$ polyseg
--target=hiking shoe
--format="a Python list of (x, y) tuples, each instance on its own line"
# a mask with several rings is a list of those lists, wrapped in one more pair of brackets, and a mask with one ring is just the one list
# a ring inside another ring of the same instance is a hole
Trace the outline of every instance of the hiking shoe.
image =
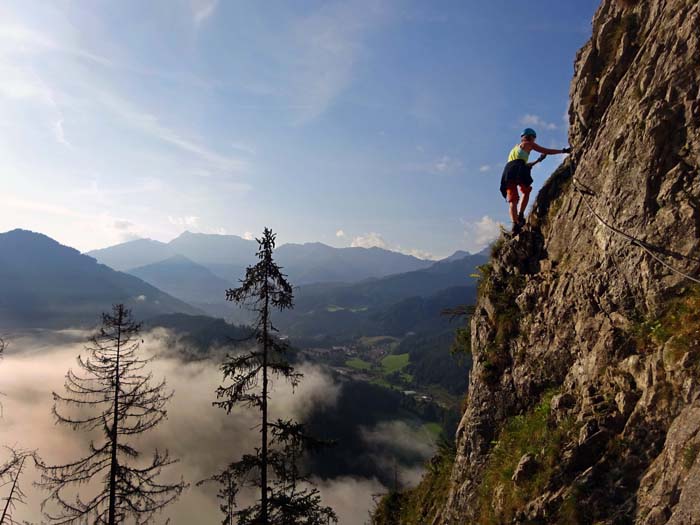
[(522, 230), (522, 223), (518, 222), (519, 223), (514, 223), (512, 229), (512, 234), (514, 235), (518, 235)]

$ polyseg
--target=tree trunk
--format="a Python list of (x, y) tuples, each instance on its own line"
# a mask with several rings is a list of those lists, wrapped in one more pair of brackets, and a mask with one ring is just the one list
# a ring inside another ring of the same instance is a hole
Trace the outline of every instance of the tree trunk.
[(120, 368), (121, 333), (123, 318), (123, 306), (120, 305), (118, 312), (117, 341), (117, 350), (115, 374), (114, 408), (112, 432), (111, 433), (111, 457), (109, 495), (109, 516), (108, 521), (109, 525), (116, 525), (116, 515), (115, 511), (116, 503), (116, 472), (118, 467), (117, 458), (117, 440), (118, 418), (118, 398), (120, 386)]
[(267, 441), (268, 421), (267, 390), (268, 392), (268, 351), (269, 347), (268, 342), (269, 297), (268, 280), (268, 269), (269, 261), (266, 260), (265, 282), (264, 286), (265, 302), (263, 313), (263, 368), (262, 403), (262, 443), (261, 490), (261, 511), (262, 525), (268, 525), (268, 482), (267, 478), (268, 460), (268, 445)]

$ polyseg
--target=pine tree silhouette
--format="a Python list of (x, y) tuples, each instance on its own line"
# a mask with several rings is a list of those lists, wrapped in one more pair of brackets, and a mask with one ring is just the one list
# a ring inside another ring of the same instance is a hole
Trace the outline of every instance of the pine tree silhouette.
[[(274, 336), (275, 329), (271, 320), (272, 311), (293, 308), (293, 290), (273, 258), (276, 236), (267, 227), (258, 241), (257, 263), (247, 269), (240, 287), (226, 291), (227, 299), (247, 306), (257, 314), (254, 327), (257, 346), (251, 351), (230, 357), (221, 365), (225, 383), (216, 390), (218, 400), (213, 403), (230, 413), (236, 406), (252, 407), (260, 411), (261, 444), (254, 454), (246, 454), (240, 460), (232, 462), (220, 473), (205, 481), (214, 481), (220, 484), (219, 496), (225, 525), (289, 525), (293, 524), (324, 525), (338, 522), (332, 508), (322, 506), (319, 491), (310, 485), (308, 477), (300, 468), (302, 455), (326, 444), (307, 435), (302, 424), (289, 420), (269, 421), (268, 403), (272, 380), (279, 377), (295, 387), (303, 377), (284, 359), (288, 349), (287, 343)], [(261, 497), (252, 505), (244, 508), (237, 507), (236, 498), (242, 488), (258, 488)]]

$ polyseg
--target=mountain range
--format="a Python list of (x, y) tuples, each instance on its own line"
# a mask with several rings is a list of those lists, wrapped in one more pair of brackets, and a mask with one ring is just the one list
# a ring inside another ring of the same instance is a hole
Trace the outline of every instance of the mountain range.
[[(119, 271), (127, 271), (168, 261), (173, 257), (180, 256), (204, 267), (220, 278), (233, 283), (243, 277), (246, 267), (256, 261), (257, 242), (236, 236), (185, 232), (168, 243), (147, 239), (134, 240), (103, 249), (91, 251), (86, 254)], [(312, 243), (280, 245), (275, 251), (275, 258), (294, 285), (301, 285), (319, 282), (355, 282), (365, 279), (421, 269), (430, 266), (433, 261), (419, 259), (415, 257), (379, 248), (362, 248), (358, 247), (336, 248), (318, 242)]]
[[(64, 246), (44, 235), (23, 230), (14, 230), (0, 235), (0, 284), (4, 293), (0, 298), (0, 327), (49, 327), (93, 324), (101, 312), (118, 302), (126, 303), (140, 319), (171, 313), (205, 314), (238, 322), (247, 321), (246, 313), (225, 301), (225, 290), (237, 283), (220, 276), (210, 268), (174, 251), (185, 252), (209, 261), (209, 265), (224, 264), (227, 253), (237, 265), (253, 260), (255, 243), (235, 236), (184, 234), (167, 244), (147, 240), (133, 241), (101, 251), (121, 267), (169, 255), (165, 259), (131, 268), (129, 273), (117, 271), (74, 249)], [(324, 272), (331, 280), (343, 275), (357, 279), (361, 275), (390, 273), (393, 267), (397, 273), (349, 283), (326, 282), (296, 287), (296, 310), (280, 317), (280, 327), (301, 337), (322, 333), (333, 336), (367, 330), (373, 332), (388, 329), (394, 334), (404, 330), (405, 323), (397, 323), (397, 311), (421, 311), (414, 303), (408, 310), (405, 300), (422, 301), (446, 289), (463, 286), (473, 291), (473, 281), (467, 276), (487, 260), (484, 254), (477, 254), (435, 263), (380, 249), (349, 248), (337, 249), (318, 243), (282, 245), (276, 252), (299, 275), (315, 275), (318, 279)], [(405, 267), (426, 266), (417, 270), (398, 272)], [(251, 251), (247, 256), (242, 251), (243, 246)], [(473, 295), (470, 291), (465, 299), (471, 299)]]
[(0, 328), (81, 326), (97, 323), (101, 312), (109, 309), (113, 303), (123, 303), (132, 308), (136, 317), (140, 318), (176, 312), (198, 315), (201, 311), (134, 276), (116, 271), (69, 247), (64, 246), (42, 234), (17, 229), (0, 235)]
[(299, 287), (295, 292), (295, 309), (280, 312), (277, 322), (280, 328), (290, 335), (297, 337), (321, 338), (326, 337), (345, 339), (365, 335), (389, 335), (402, 336), (411, 331), (433, 332), (443, 330), (448, 323), (440, 315), (441, 309), (462, 304), (472, 304), (476, 296), (476, 279), (470, 276), (477, 271), (477, 267), (487, 262), (488, 258), (484, 253), (468, 255), (460, 259), (440, 261), (424, 269), (351, 284), (326, 283)]

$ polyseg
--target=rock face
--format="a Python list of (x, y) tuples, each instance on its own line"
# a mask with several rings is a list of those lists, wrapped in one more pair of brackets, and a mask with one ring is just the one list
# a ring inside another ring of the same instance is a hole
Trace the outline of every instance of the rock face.
[[(700, 295), (695, 284), (659, 263), (649, 252), (687, 275), (700, 276), (700, 3), (696, 0), (649, 0), (626, 6), (613, 0), (604, 0), (594, 18), (592, 39), (578, 52), (571, 92), (570, 141), (575, 153), (555, 172), (540, 193), (523, 234), (514, 239), (502, 239), (484, 275), (471, 327), (474, 364), (464, 413), (457, 435), (457, 449), (446, 506), (429, 521), (436, 524), (495, 523), (700, 524)], [(526, 452), (531, 471), (516, 488), (510, 477)], [(640, 241), (637, 245), (594, 218), (591, 209), (610, 225)]]

